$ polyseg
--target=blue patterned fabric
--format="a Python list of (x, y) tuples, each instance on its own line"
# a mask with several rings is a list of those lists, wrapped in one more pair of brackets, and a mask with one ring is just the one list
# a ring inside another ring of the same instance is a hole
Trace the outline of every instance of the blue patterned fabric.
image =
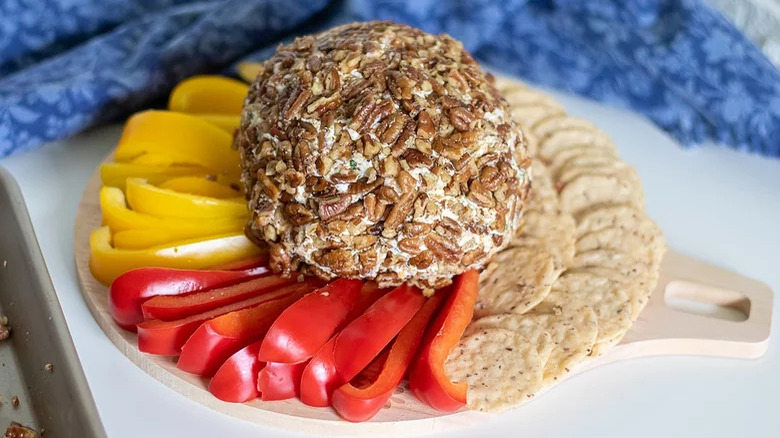
[(391, 18), (436, 33), (446, 32), (459, 39), (484, 65), (535, 82), (641, 112), (685, 146), (708, 141), (780, 158), (780, 72), (734, 26), (699, 0), (348, 0), (344, 1), (312, 0), (1, 0), (0, 5), (0, 157), (58, 139), (162, 101), (175, 83), (192, 74), (226, 71), (240, 59), (262, 59), (271, 54), (278, 42), (348, 21)]

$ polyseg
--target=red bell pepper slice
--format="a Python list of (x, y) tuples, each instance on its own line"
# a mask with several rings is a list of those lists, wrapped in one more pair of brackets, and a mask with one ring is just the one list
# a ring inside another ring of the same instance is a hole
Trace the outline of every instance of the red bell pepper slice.
[(306, 404), (312, 406), (329, 406), (333, 390), (352, 379), (371, 362), (410, 320), (425, 302), (425, 298), (419, 290), (407, 285), (402, 285), (380, 298), (363, 313), (336, 335), (314, 356), (302, 375), (301, 384), (301, 400)]
[(256, 264), (245, 269), (236, 271), (224, 270), (189, 270), (153, 267), (136, 269), (127, 272), (118, 277), (111, 285), (109, 291), (109, 305), (112, 316), (118, 325), (126, 330), (136, 331), (136, 324), (143, 321), (142, 303), (152, 297), (166, 295), (180, 295), (237, 283), (243, 281), (270, 274), (270, 269), (266, 266), (267, 260), (261, 259), (253, 259)]
[(287, 286), (290, 293), (283, 297), (227, 313), (207, 321), (200, 325), (182, 346), (177, 366), (181, 370), (201, 376), (211, 376), (234, 352), (255, 341), (262, 339), (271, 325), (287, 307), (312, 290), (310, 284), (303, 283)]
[(168, 321), (179, 319), (234, 303), (296, 282), (296, 278), (283, 278), (279, 275), (269, 275), (232, 285), (190, 294), (173, 296), (158, 296), (145, 301), (142, 306), (143, 313), (146, 320), (153, 319)]
[(362, 282), (358, 280), (338, 279), (320, 289), (315, 291), (299, 300), (286, 309), (273, 324), (266, 335), (258, 356), (260, 361), (292, 364), (302, 362), (310, 358), (325, 344), (344, 321), (360, 298)]
[(332, 398), (333, 407), (342, 418), (352, 422), (359, 422), (368, 420), (379, 412), (393, 393), (403, 378), (410, 364), (414, 358), (430, 320), (444, 299), (444, 291), (439, 291), (431, 297), (400, 332), (390, 347), (389, 351), (384, 355), (378, 375), (371, 383), (364, 387), (354, 385), (350, 383), (345, 384), (335, 391)]
[(257, 341), (245, 347), (232, 355), (218, 370), (210, 381), (208, 389), (215, 397), (226, 402), (241, 403), (255, 399), (259, 396), (257, 385), (257, 377), (264, 364), (257, 360), (257, 354), (260, 348), (261, 341)]
[(266, 302), (282, 298), (294, 292), (301, 284), (295, 284), (219, 308), (173, 321), (150, 320), (138, 323), (138, 347), (141, 352), (160, 355), (179, 355), (184, 344), (196, 329), (206, 321), (224, 314), (250, 307)]
[(478, 292), (479, 273), (473, 269), (462, 274), (456, 278), (449, 296), (442, 310), (429, 328), (420, 353), (411, 368), (409, 379), (411, 390), (417, 398), (435, 409), (445, 412), (454, 412), (466, 404), (467, 383), (452, 383), (445, 373), (444, 364), (448, 355), (458, 342), (471, 319)]
[(261, 400), (266, 401), (273, 401), (290, 399), (300, 395), (300, 382), (303, 371), (307, 365), (308, 361), (303, 362), (290, 364), (286, 363), (278, 363), (272, 362), (266, 363), (265, 367), (260, 371), (257, 377), (257, 388), (259, 391)]

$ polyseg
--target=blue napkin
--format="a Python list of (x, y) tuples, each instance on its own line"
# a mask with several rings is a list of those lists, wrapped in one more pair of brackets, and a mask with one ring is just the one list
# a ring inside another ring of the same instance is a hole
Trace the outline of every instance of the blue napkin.
[(400, 0), (218, 0), (206, 1), (174, 0), (3, 0), (0, 4), (0, 157), (79, 132), (85, 128), (120, 118), (149, 105), (160, 104), (175, 83), (193, 74), (230, 71), (230, 66), (243, 59), (262, 59), (270, 55), (278, 42), (353, 20), (392, 19), (435, 33), (447, 32), (460, 40), (484, 64), (538, 83), (641, 112), (685, 146), (711, 140), (723, 145), (780, 158), (780, 73), (751, 42), (723, 17), (698, 0)]

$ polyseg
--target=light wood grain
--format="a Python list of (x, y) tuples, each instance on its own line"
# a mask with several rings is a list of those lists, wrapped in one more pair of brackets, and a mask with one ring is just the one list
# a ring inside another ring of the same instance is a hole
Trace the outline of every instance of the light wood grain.
[[(648, 305), (622, 341), (602, 356), (583, 363), (571, 373), (569, 378), (591, 368), (621, 360), (647, 356), (668, 355), (704, 355), (743, 358), (760, 357), (766, 350), (769, 339), (773, 292), (764, 284), (671, 251), (663, 259), (660, 278)], [(412, 395), (407, 387), (400, 388), (392, 397), (389, 406), (368, 422), (356, 424), (343, 421), (330, 409), (307, 407), (297, 400), (274, 402), (253, 401), (245, 404), (232, 404), (219, 401), (207, 391), (207, 380), (178, 370), (172, 358), (148, 355), (138, 352), (135, 334), (123, 330), (114, 323), (108, 310), (107, 289), (93, 278), (89, 270), (89, 233), (102, 224), (98, 196), (101, 183), (99, 172), (95, 172), (84, 192), (77, 212), (74, 240), (75, 259), (84, 299), (99, 325), (121, 352), (152, 377), (192, 400), (230, 416), (257, 423), (307, 434), (368, 435), (415, 435), (442, 431), (485, 421), (491, 414), (467, 411), (444, 415), (425, 406)], [(738, 309), (748, 315), (745, 321), (736, 322), (683, 312), (667, 306), (663, 297), (668, 293)]]

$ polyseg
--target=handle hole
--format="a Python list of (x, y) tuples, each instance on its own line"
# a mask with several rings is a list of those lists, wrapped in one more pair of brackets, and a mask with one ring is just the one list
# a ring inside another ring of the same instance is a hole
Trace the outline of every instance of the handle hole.
[(743, 294), (737, 291), (721, 289), (696, 283), (684, 281), (670, 281), (665, 288), (664, 301), (666, 305), (679, 311), (704, 316), (725, 320), (738, 322), (747, 320), (750, 313), (751, 305), (750, 300)]

